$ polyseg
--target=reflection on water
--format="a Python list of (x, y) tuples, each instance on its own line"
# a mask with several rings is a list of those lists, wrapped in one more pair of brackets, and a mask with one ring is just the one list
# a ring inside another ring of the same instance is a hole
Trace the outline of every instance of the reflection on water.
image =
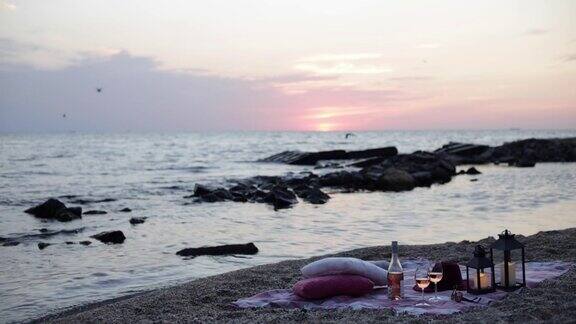
[[(184, 198), (195, 182), (211, 183), (258, 174), (280, 174), (307, 168), (250, 162), (256, 159), (287, 149), (365, 148), (396, 144), (403, 152), (434, 148), (451, 140), (471, 141), (492, 144), (524, 137), (575, 136), (576, 132), (412, 132), (362, 133), (345, 143), (337, 133), (285, 133), (101, 135), (0, 136), (0, 237), (36, 234), (41, 227), (55, 230), (85, 227), (84, 231), (74, 236), (56, 236), (41, 240), (55, 244), (40, 252), (33, 239), (14, 247), (0, 247), (0, 318), (6, 321), (29, 318), (59, 308), (112, 297), (259, 264), (334, 252), (367, 246), (387, 244), (394, 239), (406, 244), (429, 243), (477, 239), (496, 234), (505, 228), (524, 234), (576, 226), (573, 212), (576, 208), (576, 164), (541, 164), (525, 169), (502, 166), (480, 166), (481, 176), (457, 176), (451, 183), (402, 193), (369, 193), (335, 194), (327, 205), (312, 205), (301, 202), (294, 208), (275, 212), (267, 205), (245, 203), (187, 204)], [(117, 198), (117, 201), (88, 205), (84, 209), (102, 209), (110, 212), (105, 215), (85, 215), (82, 220), (69, 223), (43, 222), (23, 213), (22, 210), (48, 197), (72, 194), (91, 199)], [(247, 257), (200, 257), (185, 261), (174, 254), (183, 247), (246, 242), (255, 242), (262, 253)], [(111, 246), (95, 243), (89, 246), (63, 244), (64, 240), (81, 241), (98, 232), (113, 229), (122, 230), (128, 238), (123, 245)], [(144, 216), (149, 218), (143, 225), (133, 226), (127, 222), (131, 216)], [(131, 207), (132, 213), (117, 213), (122, 207)]]

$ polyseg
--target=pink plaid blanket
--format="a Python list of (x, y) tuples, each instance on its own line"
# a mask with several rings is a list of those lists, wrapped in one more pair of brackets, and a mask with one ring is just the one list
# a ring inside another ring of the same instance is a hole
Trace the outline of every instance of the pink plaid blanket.
[[(387, 292), (385, 288), (377, 289), (370, 293), (360, 297), (338, 296), (321, 300), (308, 300), (298, 297), (289, 289), (278, 289), (260, 293), (251, 297), (240, 299), (232, 304), (241, 308), (264, 307), (299, 308), (308, 309), (333, 309), (338, 308), (367, 309), (378, 309), (389, 308), (398, 313), (407, 313), (416, 315), (425, 314), (451, 314), (462, 311), (471, 307), (480, 307), (489, 305), (493, 301), (503, 299), (508, 293), (501, 291), (477, 296), (464, 293), (465, 297), (475, 301), (458, 303), (450, 299), (451, 291), (440, 292), (437, 294), (445, 298), (442, 302), (430, 303), (431, 306), (416, 306), (421, 300), (421, 294), (413, 290), (414, 282), (414, 272), (421, 261), (407, 260), (402, 264), (405, 271), (405, 298), (400, 301), (390, 301), (387, 297)], [(557, 277), (568, 271), (575, 264), (566, 262), (528, 262), (526, 268), (527, 287), (533, 287), (543, 280)], [(433, 295), (426, 292), (424, 295), (426, 299)], [(465, 269), (461, 268), (463, 272), (463, 278), (465, 278)]]

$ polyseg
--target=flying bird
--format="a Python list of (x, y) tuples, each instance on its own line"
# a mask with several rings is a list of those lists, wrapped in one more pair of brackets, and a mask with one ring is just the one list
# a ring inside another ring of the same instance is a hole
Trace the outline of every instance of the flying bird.
[(62, 118), (66, 118), (68, 116), (66, 114), (62, 114)]
[(96, 89), (98, 93), (101, 93), (103, 89), (102, 87), (97, 87)]

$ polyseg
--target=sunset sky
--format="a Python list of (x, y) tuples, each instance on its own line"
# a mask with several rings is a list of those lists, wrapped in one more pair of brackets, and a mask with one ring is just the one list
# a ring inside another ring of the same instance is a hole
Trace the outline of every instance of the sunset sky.
[[(0, 0), (0, 131), (56, 131), (79, 130), (103, 131), (144, 130), (308, 130), (319, 131), (342, 130), (541, 128), (576, 128), (576, 1), (460, 1), (431, 1), (249, 0), (173, 1), (123, 0)], [(96, 93), (95, 87), (103, 87), (102, 93)]]

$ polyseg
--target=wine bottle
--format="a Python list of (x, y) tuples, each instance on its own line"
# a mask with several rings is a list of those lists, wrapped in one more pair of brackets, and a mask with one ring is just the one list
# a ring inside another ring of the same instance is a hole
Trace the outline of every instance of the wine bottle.
[(391, 261), (389, 265), (388, 272), (388, 296), (390, 300), (397, 300), (402, 299), (404, 295), (403, 286), (403, 282), (404, 278), (403, 269), (400, 263), (398, 255), (398, 241), (392, 241), (392, 252)]

